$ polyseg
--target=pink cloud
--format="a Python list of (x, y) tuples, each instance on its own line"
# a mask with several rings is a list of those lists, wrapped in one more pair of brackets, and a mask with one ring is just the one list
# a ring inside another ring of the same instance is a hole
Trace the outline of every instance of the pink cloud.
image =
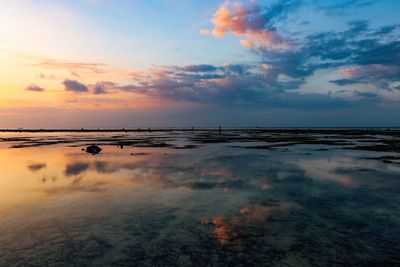
[(211, 31), (206, 29), (201, 30), (203, 34), (207, 34), (211, 33), (217, 37), (223, 37), (229, 33), (247, 38), (240, 41), (241, 44), (247, 47), (253, 47), (258, 46), (272, 48), (287, 48), (288, 46), (287, 42), (275, 31), (267, 27), (265, 17), (258, 5), (243, 6), (239, 3), (233, 4), (228, 2), (218, 7), (220, 8), (216, 11), (212, 20), (214, 27)]
[(269, 64), (262, 64), (262, 69), (266, 72), (268, 72), (271, 68), (272, 66)]
[(240, 40), (240, 44), (247, 47), (252, 48), (256, 46), (256, 43), (252, 41), (248, 40)]
[(347, 68), (343, 68), (339, 70), (339, 73), (344, 76), (351, 76), (355, 75), (355, 74), (360, 72), (360, 69), (355, 67), (345, 67)]
[(372, 77), (372, 76), (377, 77), (381, 74), (390, 74), (395, 75), (398, 73), (398, 69), (396, 67), (383, 65), (381, 64), (372, 64), (368, 65), (352, 67), (347, 67), (339, 69), (339, 73), (343, 76), (357, 78), (369, 76)]

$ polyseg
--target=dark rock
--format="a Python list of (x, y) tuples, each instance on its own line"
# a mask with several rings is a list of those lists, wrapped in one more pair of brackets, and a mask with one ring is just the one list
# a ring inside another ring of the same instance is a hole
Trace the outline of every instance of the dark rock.
[(99, 147), (95, 145), (91, 145), (86, 148), (86, 153), (91, 153), (89, 154), (95, 155), (101, 152), (102, 149)]

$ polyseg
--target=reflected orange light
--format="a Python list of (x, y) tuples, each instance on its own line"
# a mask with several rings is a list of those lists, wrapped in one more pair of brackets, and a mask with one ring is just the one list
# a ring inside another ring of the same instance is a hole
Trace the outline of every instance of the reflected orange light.
[[(16, 207), (27, 207), (36, 203), (42, 203), (53, 198), (59, 198), (66, 195), (91, 192), (103, 192), (112, 188), (119, 187), (149, 185), (148, 178), (151, 173), (146, 173), (145, 169), (128, 169), (123, 166), (131, 165), (151, 159), (144, 157), (132, 157), (128, 151), (116, 149), (111, 158), (106, 155), (100, 155), (100, 157), (92, 157), (84, 152), (78, 147), (48, 146), (44, 146), (21, 148), (7, 148), (12, 145), (9, 143), (0, 143), (0, 162), (3, 162), (1, 169), (2, 176), (0, 180), (0, 214), (4, 214)], [(72, 166), (82, 162), (87, 164), (86, 169), (68, 173), (67, 166)], [(97, 164), (103, 160), (107, 162), (107, 166), (100, 166)], [(157, 148), (152, 148), (152, 152), (157, 151)], [(161, 183), (162, 181), (153, 181), (153, 183)], [(147, 148), (139, 148), (144, 152)], [(132, 177), (140, 177), (133, 180)]]
[(258, 231), (262, 233), (264, 228), (268, 227), (267, 221), (274, 215), (284, 212), (288, 212), (291, 207), (288, 203), (282, 203), (284, 204), (271, 206), (251, 205), (247, 205), (241, 208), (240, 209), (240, 215), (234, 217), (230, 220), (228, 220), (224, 217), (220, 215), (215, 216), (211, 221), (208, 219), (203, 219), (201, 224), (207, 225), (211, 224), (215, 225), (213, 232), (217, 240), (221, 246), (227, 246), (233, 244), (233, 242), (237, 245), (241, 245), (243, 240), (249, 236), (249, 231), (259, 228)]
[(272, 187), (273, 186), (267, 183), (263, 183), (260, 187), (261, 189), (265, 191), (271, 189)]
[(356, 186), (357, 184), (352, 178), (345, 176), (341, 177), (338, 181), (338, 183), (342, 185), (343, 186), (347, 187)]

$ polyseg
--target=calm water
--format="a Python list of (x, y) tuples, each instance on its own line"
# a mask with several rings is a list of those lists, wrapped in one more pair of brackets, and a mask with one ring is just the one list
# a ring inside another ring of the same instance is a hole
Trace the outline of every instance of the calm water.
[[(400, 266), (400, 165), (398, 161), (385, 162), (366, 158), (397, 154), (347, 149), (325, 145), (300, 144), (269, 149), (245, 149), (249, 145), (259, 145), (259, 142), (230, 142), (201, 144), (197, 147), (184, 147), (193, 144), (190, 133), (174, 133), (84, 134), (52, 134), (0, 133), (0, 138), (9, 138), (0, 143), (0, 266), (257, 266)], [(111, 142), (113, 138), (143, 138), (154, 137), (154, 142), (119, 147)], [(91, 156), (80, 149), (91, 143), (101, 143), (102, 153)], [(55, 143), (43, 145), (42, 140)], [(161, 141), (173, 146), (162, 146)]]

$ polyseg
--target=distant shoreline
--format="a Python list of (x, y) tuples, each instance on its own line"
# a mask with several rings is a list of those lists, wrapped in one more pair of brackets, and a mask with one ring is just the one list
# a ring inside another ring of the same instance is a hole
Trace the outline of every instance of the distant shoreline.
[(46, 129), (28, 128), (6, 128), (0, 129), (0, 132), (36, 133), (45, 132), (43, 133), (57, 132), (87, 132), (92, 133), (99, 132), (163, 132), (186, 131), (224, 131), (222, 132), (232, 131), (270, 132), (333, 132), (338, 131), (338, 132), (361, 131), (379, 131), (377, 132), (386, 131), (399, 131), (400, 127), (229, 127), (225, 128), (211, 127), (193, 127), (183, 128), (176, 127), (178, 128), (114, 128), (110, 129), (106, 128), (88, 128), (72, 129), (50, 128)]

